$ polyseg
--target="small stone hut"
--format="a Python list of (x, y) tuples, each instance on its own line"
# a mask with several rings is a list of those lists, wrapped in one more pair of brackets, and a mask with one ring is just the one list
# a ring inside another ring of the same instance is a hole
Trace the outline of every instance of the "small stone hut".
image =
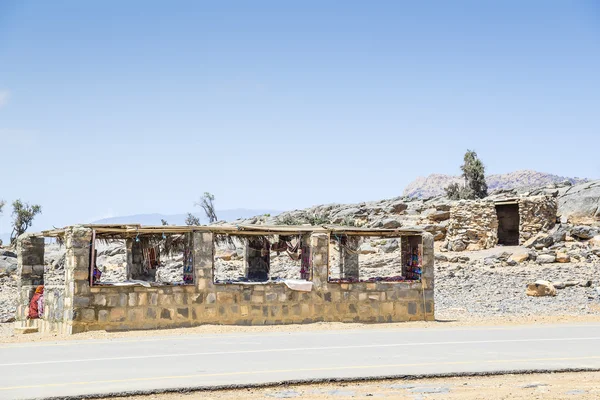
[(521, 245), (539, 232), (546, 232), (555, 226), (557, 215), (557, 199), (551, 196), (542, 195), (498, 200), (462, 200), (454, 204), (450, 210), (450, 218), (447, 230), (447, 237), (443, 247), (451, 251), (478, 250), (491, 248), (497, 245)]
[[(328, 321), (376, 323), (434, 319), (434, 272), (433, 235), (418, 230), (396, 229), (371, 229), (325, 226), (214, 226), (156, 227), (101, 225), (79, 225), (41, 233), (22, 235), (18, 240), (18, 274), (19, 296), (16, 317), (16, 332), (36, 331), (69, 334), (94, 330), (123, 330), (186, 327), (204, 324), (228, 324), (251, 325), (305, 323)], [(302, 265), (309, 268), (303, 281), (221, 283), (215, 280), (215, 246), (218, 234), (222, 237), (235, 236), (251, 244), (258, 237), (269, 235), (296, 235), (303, 240)], [(347, 279), (330, 280), (329, 255), (330, 241), (334, 238), (364, 236), (398, 238), (402, 248), (419, 248), (419, 265), (411, 270), (411, 278), (399, 281)], [(100, 284), (94, 280), (95, 246), (98, 240), (117, 239), (126, 241), (128, 277), (140, 269), (136, 265), (136, 246), (152, 238), (169, 241), (184, 239), (185, 256), (182, 283), (167, 284), (149, 281), (131, 280), (118, 284)], [(44, 237), (56, 237), (66, 248), (64, 269), (44, 268)], [(28, 319), (28, 305), (38, 284), (45, 284), (45, 311), (42, 319)]]

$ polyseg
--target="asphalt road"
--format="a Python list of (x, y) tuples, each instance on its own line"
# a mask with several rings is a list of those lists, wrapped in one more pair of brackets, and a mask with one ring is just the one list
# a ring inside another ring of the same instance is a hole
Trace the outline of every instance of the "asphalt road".
[(291, 380), (304, 380), (329, 378), (376, 377), (384, 376), (518, 370), (558, 370), (572, 368), (600, 368), (600, 324), (554, 325), (413, 329), (375, 329), (328, 331), (139, 337), (126, 339), (0, 344), (0, 399), (23, 399), (60, 396), (76, 396), (115, 392), (237, 384), (252, 384)]

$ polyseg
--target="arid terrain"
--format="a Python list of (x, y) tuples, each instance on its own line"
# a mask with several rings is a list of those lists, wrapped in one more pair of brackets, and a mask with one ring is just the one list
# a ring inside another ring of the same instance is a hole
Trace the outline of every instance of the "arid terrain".
[(540, 399), (560, 400), (564, 399), (593, 400), (600, 398), (600, 372), (581, 372), (577, 373), (531, 374), (488, 376), (474, 376), (405, 380), (396, 380), (298, 385), (248, 389), (161, 394), (126, 398), (131, 399), (182, 400), (209, 399), (220, 400), (235, 399), (293, 398), (300, 399), (328, 399), (379, 398), (417, 400), (432, 399), (455, 400), (492, 400), (519, 399), (523, 400)]

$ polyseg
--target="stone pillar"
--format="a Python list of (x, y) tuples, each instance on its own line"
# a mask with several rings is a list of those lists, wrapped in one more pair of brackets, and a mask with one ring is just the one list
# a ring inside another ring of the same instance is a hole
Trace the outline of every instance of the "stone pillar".
[(329, 236), (324, 233), (313, 233), (310, 237), (311, 266), (312, 268), (312, 280), (316, 290), (320, 290), (322, 287), (326, 287), (328, 279), (328, 268)]
[(22, 234), (17, 241), (17, 257), (18, 303), (16, 313), (16, 321), (23, 321), (27, 319), (30, 299), (33, 295), (36, 286), (44, 284), (44, 238), (36, 236), (32, 234)]
[(213, 232), (193, 232), (193, 259), (195, 278), (195, 283), (198, 289), (202, 291), (209, 290), (214, 290), (213, 279), (213, 253), (214, 249), (213, 244)]
[[(133, 239), (126, 239), (127, 263), (127, 272), (126, 276), (128, 280), (148, 280), (148, 277), (144, 275), (143, 268), (143, 252), (141, 244)], [(153, 279), (149, 280), (152, 281)]]
[(346, 236), (346, 247), (353, 249), (357, 249), (357, 253), (353, 253), (347, 250), (344, 246), (340, 246), (340, 252), (341, 250), (340, 259), (340, 272), (341, 278), (352, 278), (359, 279), (359, 257), (358, 250), (360, 243), (361, 238), (356, 236)]
[(423, 249), (422, 260), (422, 277), (425, 289), (425, 319), (432, 321), (435, 319), (434, 312), (434, 238), (432, 234), (428, 233), (422, 233), (422, 245)]
[(90, 307), (91, 299), (89, 280), (90, 268), (90, 247), (92, 235), (91, 229), (78, 226), (74, 226), (67, 229), (65, 236), (66, 252), (65, 265), (66, 287), (64, 303), (64, 316), (63, 321), (65, 325), (64, 333), (68, 334), (81, 332), (85, 330), (85, 324), (96, 320), (95, 309)]

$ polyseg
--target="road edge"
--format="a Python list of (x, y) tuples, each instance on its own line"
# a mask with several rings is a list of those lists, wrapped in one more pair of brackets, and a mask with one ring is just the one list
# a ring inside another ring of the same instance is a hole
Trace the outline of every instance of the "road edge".
[(492, 376), (567, 373), (580, 372), (600, 372), (600, 368), (565, 368), (561, 369), (541, 369), (519, 370), (507, 370), (483, 372), (444, 373), (432, 374), (407, 374), (338, 378), (334, 377), (328, 378), (287, 380), (259, 383), (204, 386), (194, 386), (178, 388), (152, 389), (80, 395), (51, 397), (38, 397), (30, 399), (32, 400), (65, 400), (98, 399), (162, 394), (177, 393), (186, 393), (216, 391), (234, 390), (243, 389), (257, 389), (293, 385), (304, 385), (340, 382), (345, 383), (375, 381), (392, 380), (404, 380), (408, 381), (422, 379), (446, 378), (461, 377), (479, 377)]

